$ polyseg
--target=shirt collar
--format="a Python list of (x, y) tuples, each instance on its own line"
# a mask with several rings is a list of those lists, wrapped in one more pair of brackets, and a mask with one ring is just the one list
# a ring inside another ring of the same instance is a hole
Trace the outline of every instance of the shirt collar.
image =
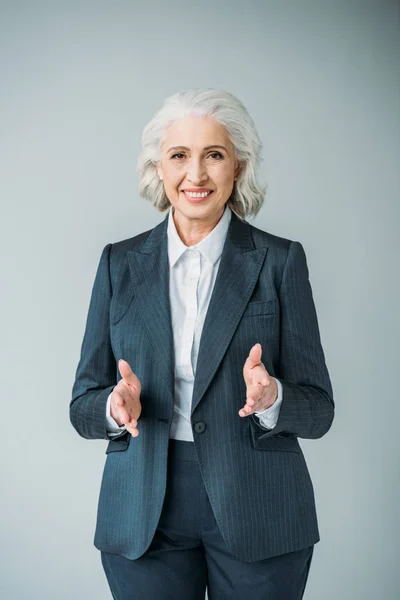
[[(223, 215), (217, 224), (210, 233), (194, 246), (190, 249), (197, 248), (206, 259), (213, 264), (220, 258), (223, 248), (231, 219), (231, 209), (226, 205)], [(177, 232), (173, 217), (173, 207), (171, 207), (168, 218), (168, 225), (167, 229), (168, 241), (168, 251), (170, 266), (173, 267), (181, 256), (189, 247), (185, 245)]]

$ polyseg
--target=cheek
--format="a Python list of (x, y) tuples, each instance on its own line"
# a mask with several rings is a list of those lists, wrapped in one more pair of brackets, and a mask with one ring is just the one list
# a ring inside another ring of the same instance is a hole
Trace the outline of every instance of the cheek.
[(178, 177), (176, 173), (173, 173), (169, 172), (164, 174), (164, 186), (167, 188), (174, 188), (179, 184), (180, 178)]
[(165, 174), (164, 179), (172, 185), (174, 185), (178, 184), (181, 180), (183, 175), (183, 171), (182, 168), (180, 168), (176, 166), (176, 167), (169, 168), (163, 173)]
[(234, 178), (234, 171), (230, 165), (221, 165), (217, 170), (216, 168), (212, 176), (217, 184), (218, 182), (222, 186), (226, 186), (231, 184)]

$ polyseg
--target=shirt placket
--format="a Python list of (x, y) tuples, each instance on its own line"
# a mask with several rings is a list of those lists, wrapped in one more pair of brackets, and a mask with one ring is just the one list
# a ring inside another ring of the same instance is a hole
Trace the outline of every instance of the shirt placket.
[(201, 272), (200, 253), (197, 249), (192, 249), (187, 251), (188, 270), (187, 273), (187, 283), (185, 292), (185, 309), (186, 307), (183, 329), (182, 360), (183, 368), (183, 373), (186, 380), (190, 381), (194, 379), (194, 371), (191, 357), (195, 331), (195, 327), (198, 314), (198, 295), (197, 290)]

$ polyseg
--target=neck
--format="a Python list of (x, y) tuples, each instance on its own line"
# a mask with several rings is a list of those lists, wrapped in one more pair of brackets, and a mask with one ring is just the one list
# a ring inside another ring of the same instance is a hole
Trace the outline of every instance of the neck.
[(172, 207), (172, 215), (177, 232), (183, 243), (187, 246), (192, 246), (197, 244), (213, 230), (223, 216), (225, 208), (225, 205), (219, 215), (214, 215), (207, 220), (203, 219), (189, 219), (176, 211)]

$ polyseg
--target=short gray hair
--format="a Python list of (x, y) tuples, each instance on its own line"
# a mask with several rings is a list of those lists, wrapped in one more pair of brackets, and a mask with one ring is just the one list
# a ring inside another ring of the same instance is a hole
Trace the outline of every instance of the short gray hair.
[(203, 116), (210, 116), (226, 128), (240, 165), (240, 172), (228, 202), (229, 207), (241, 218), (258, 214), (264, 200), (267, 185), (261, 186), (257, 180), (257, 171), (262, 158), (261, 154), (262, 144), (252, 119), (244, 106), (235, 96), (228, 92), (209, 88), (204, 89), (193, 88), (178, 92), (164, 100), (164, 104), (142, 131), (142, 150), (138, 159), (139, 193), (141, 197), (150, 201), (156, 209), (162, 212), (168, 209), (171, 204), (165, 193), (164, 186), (157, 173), (157, 164), (161, 157), (161, 148), (168, 126), (175, 121), (192, 115)]

